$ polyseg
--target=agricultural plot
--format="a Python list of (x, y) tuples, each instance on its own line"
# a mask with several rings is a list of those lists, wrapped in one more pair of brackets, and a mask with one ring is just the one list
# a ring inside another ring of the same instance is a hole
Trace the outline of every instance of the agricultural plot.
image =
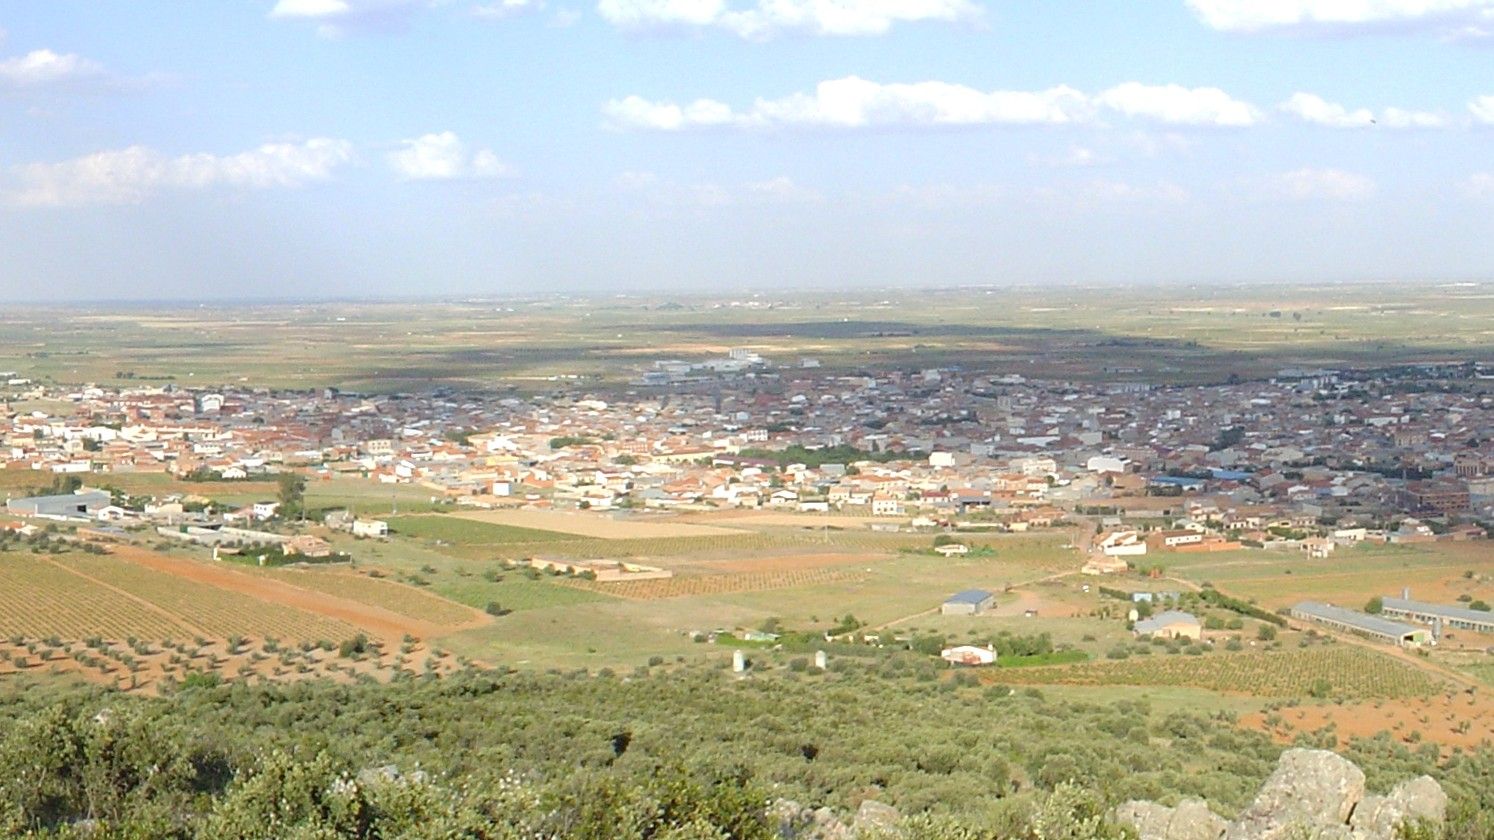
[(569, 587), (545, 578), (533, 580), (508, 572), (501, 580), (493, 581), (477, 578), (442, 579), (431, 586), (434, 590), (445, 597), (477, 609), (485, 609), (489, 603), (495, 603), (503, 610), (519, 611), (586, 604), (613, 599), (600, 592)]
[(1358, 608), (1373, 596), (1395, 595), (1408, 586), (1417, 599), (1454, 604), (1459, 597), (1494, 599), (1494, 584), (1487, 580), (1494, 575), (1494, 554), (1485, 545), (1450, 545), (1366, 546), (1343, 549), (1330, 559), (1313, 560), (1296, 553), (1254, 552), (1239, 556), (1237, 552), (1179, 568), (1169, 567), (1174, 574), (1194, 582), (1209, 581), (1232, 596), (1254, 600), (1268, 608), (1287, 606), (1303, 599), (1322, 600)]
[(435, 550), (454, 558), (470, 560), (514, 559), (538, 556), (577, 559), (616, 558), (656, 558), (685, 555), (736, 552), (765, 551), (816, 544), (805, 536), (742, 532), (719, 535), (662, 538), (606, 539), (596, 538), (581, 538), (487, 545), (464, 543), (434, 546)]
[(264, 573), (294, 586), (356, 601), (435, 625), (445, 625), (455, 628), (470, 624), (482, 618), (470, 608), (411, 586), (362, 574), (314, 569), (277, 569)]
[(344, 640), (346, 645), (291, 645), (269, 640), (187, 640), (178, 635), (174, 638), (123, 641), (94, 636), (86, 639), (11, 637), (0, 639), (0, 675), (31, 674), (81, 679), (128, 693), (158, 693), (168, 685), (190, 679), (213, 681), (272, 680), (279, 682), (321, 678), (344, 684), (366, 679), (388, 681), (400, 676), (446, 676), (468, 666), (449, 653), (417, 642), (404, 642), (397, 647), (374, 640)]
[(691, 524), (665, 519), (623, 518), (599, 514), (573, 513), (539, 510), (496, 510), (453, 514), (454, 518), (504, 526), (534, 529), (608, 540), (637, 540), (694, 537), (727, 536), (740, 533), (737, 529)]
[(415, 539), (434, 540), (467, 546), (494, 546), (512, 544), (535, 544), (567, 540), (570, 536), (559, 532), (476, 521), (464, 517), (432, 514), (394, 517), (388, 520), (393, 535)]
[(1282, 743), (1290, 743), (1301, 733), (1333, 733), (1341, 746), (1347, 746), (1352, 739), (1388, 735), (1406, 745), (1435, 744), (1441, 747), (1445, 758), (1454, 751), (1475, 749), (1482, 744), (1494, 743), (1494, 700), (1483, 693), (1457, 691), (1420, 699), (1415, 703), (1386, 702), (1381, 700), (1353, 703), (1319, 703), (1253, 711), (1242, 716), (1239, 721), (1242, 727), (1265, 731)]
[(165, 638), (191, 632), (182, 623), (161, 612), (121, 596), (108, 588), (78, 575), (40, 555), (24, 554), (0, 554), (0, 636), (57, 637), (78, 639), (93, 635), (122, 639), (132, 636), (147, 638)]
[(69, 554), (56, 558), (59, 564), (84, 574), (131, 597), (153, 604), (209, 637), (226, 637), (232, 635), (270, 636), (285, 640), (342, 639), (356, 634), (359, 630), (351, 624), (321, 615), (160, 572), (115, 557)]
[(1198, 656), (1156, 654), (1119, 661), (1090, 662), (1076, 665), (1003, 671), (996, 679), (1007, 683), (1148, 686), (1189, 686), (1220, 692), (1270, 697), (1306, 697), (1315, 691), (1338, 697), (1361, 699), (1396, 699), (1428, 696), (1444, 686), (1423, 671), (1391, 657), (1348, 644), (1330, 643), (1300, 649), (1241, 653), (1216, 653)]
[(601, 583), (575, 578), (564, 579), (564, 586), (638, 600), (652, 600), (742, 592), (770, 591), (835, 583), (855, 583), (866, 579), (866, 573), (857, 570), (835, 567), (821, 567), (794, 570), (692, 575), (684, 575), (666, 579)]
[(443, 499), (427, 488), (416, 485), (392, 485), (355, 477), (309, 481), (305, 491), (305, 503), (309, 511), (348, 509), (364, 516), (387, 516), (395, 513), (412, 514), (429, 512), (440, 505)]

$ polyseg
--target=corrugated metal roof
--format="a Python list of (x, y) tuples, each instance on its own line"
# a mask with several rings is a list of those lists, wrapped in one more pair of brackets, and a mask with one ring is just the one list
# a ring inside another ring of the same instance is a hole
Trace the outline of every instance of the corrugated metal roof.
[(1321, 618), (1387, 636), (1400, 637), (1410, 634), (1425, 633), (1424, 629), (1359, 612), (1318, 602), (1304, 601), (1293, 607), (1293, 611), (1313, 617)]
[(949, 598), (945, 603), (956, 604), (969, 604), (978, 605), (993, 597), (992, 593), (984, 590), (976, 590), (972, 589), (959, 592)]
[(1390, 597), (1383, 597), (1382, 601), (1384, 608), (1410, 612), (1428, 614), (1445, 618), (1487, 623), (1494, 623), (1494, 612), (1476, 610), (1454, 606)]
[(1167, 610), (1146, 619), (1141, 620), (1135, 623), (1134, 627), (1137, 632), (1145, 634), (1155, 632), (1175, 623), (1189, 623), (1199, 625), (1198, 619), (1190, 613), (1174, 610)]

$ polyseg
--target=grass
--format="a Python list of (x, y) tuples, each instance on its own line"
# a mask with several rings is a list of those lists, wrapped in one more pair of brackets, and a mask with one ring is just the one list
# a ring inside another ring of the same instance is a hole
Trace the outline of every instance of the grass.
[[(470, 622), (474, 617), (470, 611), (459, 604), (409, 585), (359, 574), (313, 569), (278, 569), (264, 573), (295, 586), (383, 608), (404, 616), (439, 625), (460, 625)], [(469, 604), (480, 609), (481, 604)]]
[(531, 580), (518, 573), (509, 572), (497, 583), (478, 578), (468, 578), (455, 580), (443, 579), (432, 586), (433, 590), (442, 596), (478, 609), (485, 609), (489, 603), (496, 603), (504, 609), (518, 611), (589, 604), (613, 599), (605, 595), (565, 586), (545, 578)]
[(393, 517), (388, 520), (391, 533), (397, 536), (414, 539), (437, 540), (466, 548), (478, 548), (519, 543), (530, 544), (568, 541), (570, 536), (558, 532), (487, 523), (461, 518), (433, 514), (427, 515)]
[(1086, 652), (1075, 650), (1067, 650), (1048, 653), (1014, 657), (998, 657), (996, 664), (998, 668), (1018, 668), (1070, 664), (1087, 661), (1090, 657)]
[(1480, 584), (1463, 576), (1466, 571), (1494, 572), (1494, 558), (1478, 553), (1479, 546), (1433, 545), (1362, 546), (1342, 549), (1326, 560), (1312, 560), (1297, 552), (1233, 552), (1217, 555), (1180, 567), (1169, 564), (1169, 573), (1197, 583), (1209, 581), (1224, 592), (1274, 609), (1305, 599), (1323, 600), (1358, 608), (1373, 596), (1398, 594), (1403, 587), (1410, 587), (1418, 599), (1453, 603), (1459, 595), (1494, 598), (1494, 585)]

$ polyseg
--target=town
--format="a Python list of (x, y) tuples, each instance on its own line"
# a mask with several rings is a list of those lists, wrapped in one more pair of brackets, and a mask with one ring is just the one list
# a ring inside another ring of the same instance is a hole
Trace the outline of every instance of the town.
[[(153, 387), (39, 386), (10, 371), (10, 402), (57, 404), (58, 410), (7, 411), (5, 471), (34, 477), (30, 483), (100, 487), (116, 476), (160, 474), (183, 480), (235, 483), (294, 473), (312, 481), (347, 479), (419, 488), (461, 507), (647, 512), (746, 509), (855, 513), (925, 529), (968, 527), (1018, 532), (1080, 521), (1093, 524), (1091, 570), (1101, 573), (1150, 554), (1249, 547), (1330, 555), (1338, 545), (1362, 541), (1405, 542), (1484, 539), (1494, 518), (1494, 397), (1481, 384), (1494, 376), (1473, 364), (1426, 365), (1388, 371), (1281, 370), (1269, 380), (1204, 386), (1088, 385), (940, 369), (870, 375), (835, 375), (797, 366), (774, 367), (749, 350), (733, 351), (727, 365), (705, 377), (591, 393), (566, 390), (520, 400), (448, 393), (397, 395)], [(276, 501), (186, 515), (167, 498), (128, 508), (101, 497), (84, 512), (97, 519), (233, 524), (274, 518)], [(42, 513), (13, 498), (12, 512)]]

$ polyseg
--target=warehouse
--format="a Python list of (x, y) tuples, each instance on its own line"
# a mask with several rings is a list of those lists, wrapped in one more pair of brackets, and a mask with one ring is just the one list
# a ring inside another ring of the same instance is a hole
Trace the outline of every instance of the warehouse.
[(1352, 633), (1399, 646), (1415, 646), (1431, 641), (1431, 634), (1425, 629), (1323, 603), (1304, 601), (1294, 606), (1290, 613), (1294, 619), (1313, 622), (1338, 630)]
[(95, 513), (111, 504), (111, 495), (106, 491), (86, 491), (81, 493), (29, 497), (9, 500), (6, 506), (8, 512), (14, 515), (62, 520), (77, 519), (91, 519)]
[(1382, 616), (1447, 628), (1494, 634), (1494, 612), (1417, 601), (1407, 598), (1383, 597)]
[(941, 615), (978, 615), (993, 607), (996, 597), (990, 592), (983, 590), (966, 590), (953, 595), (941, 605)]

